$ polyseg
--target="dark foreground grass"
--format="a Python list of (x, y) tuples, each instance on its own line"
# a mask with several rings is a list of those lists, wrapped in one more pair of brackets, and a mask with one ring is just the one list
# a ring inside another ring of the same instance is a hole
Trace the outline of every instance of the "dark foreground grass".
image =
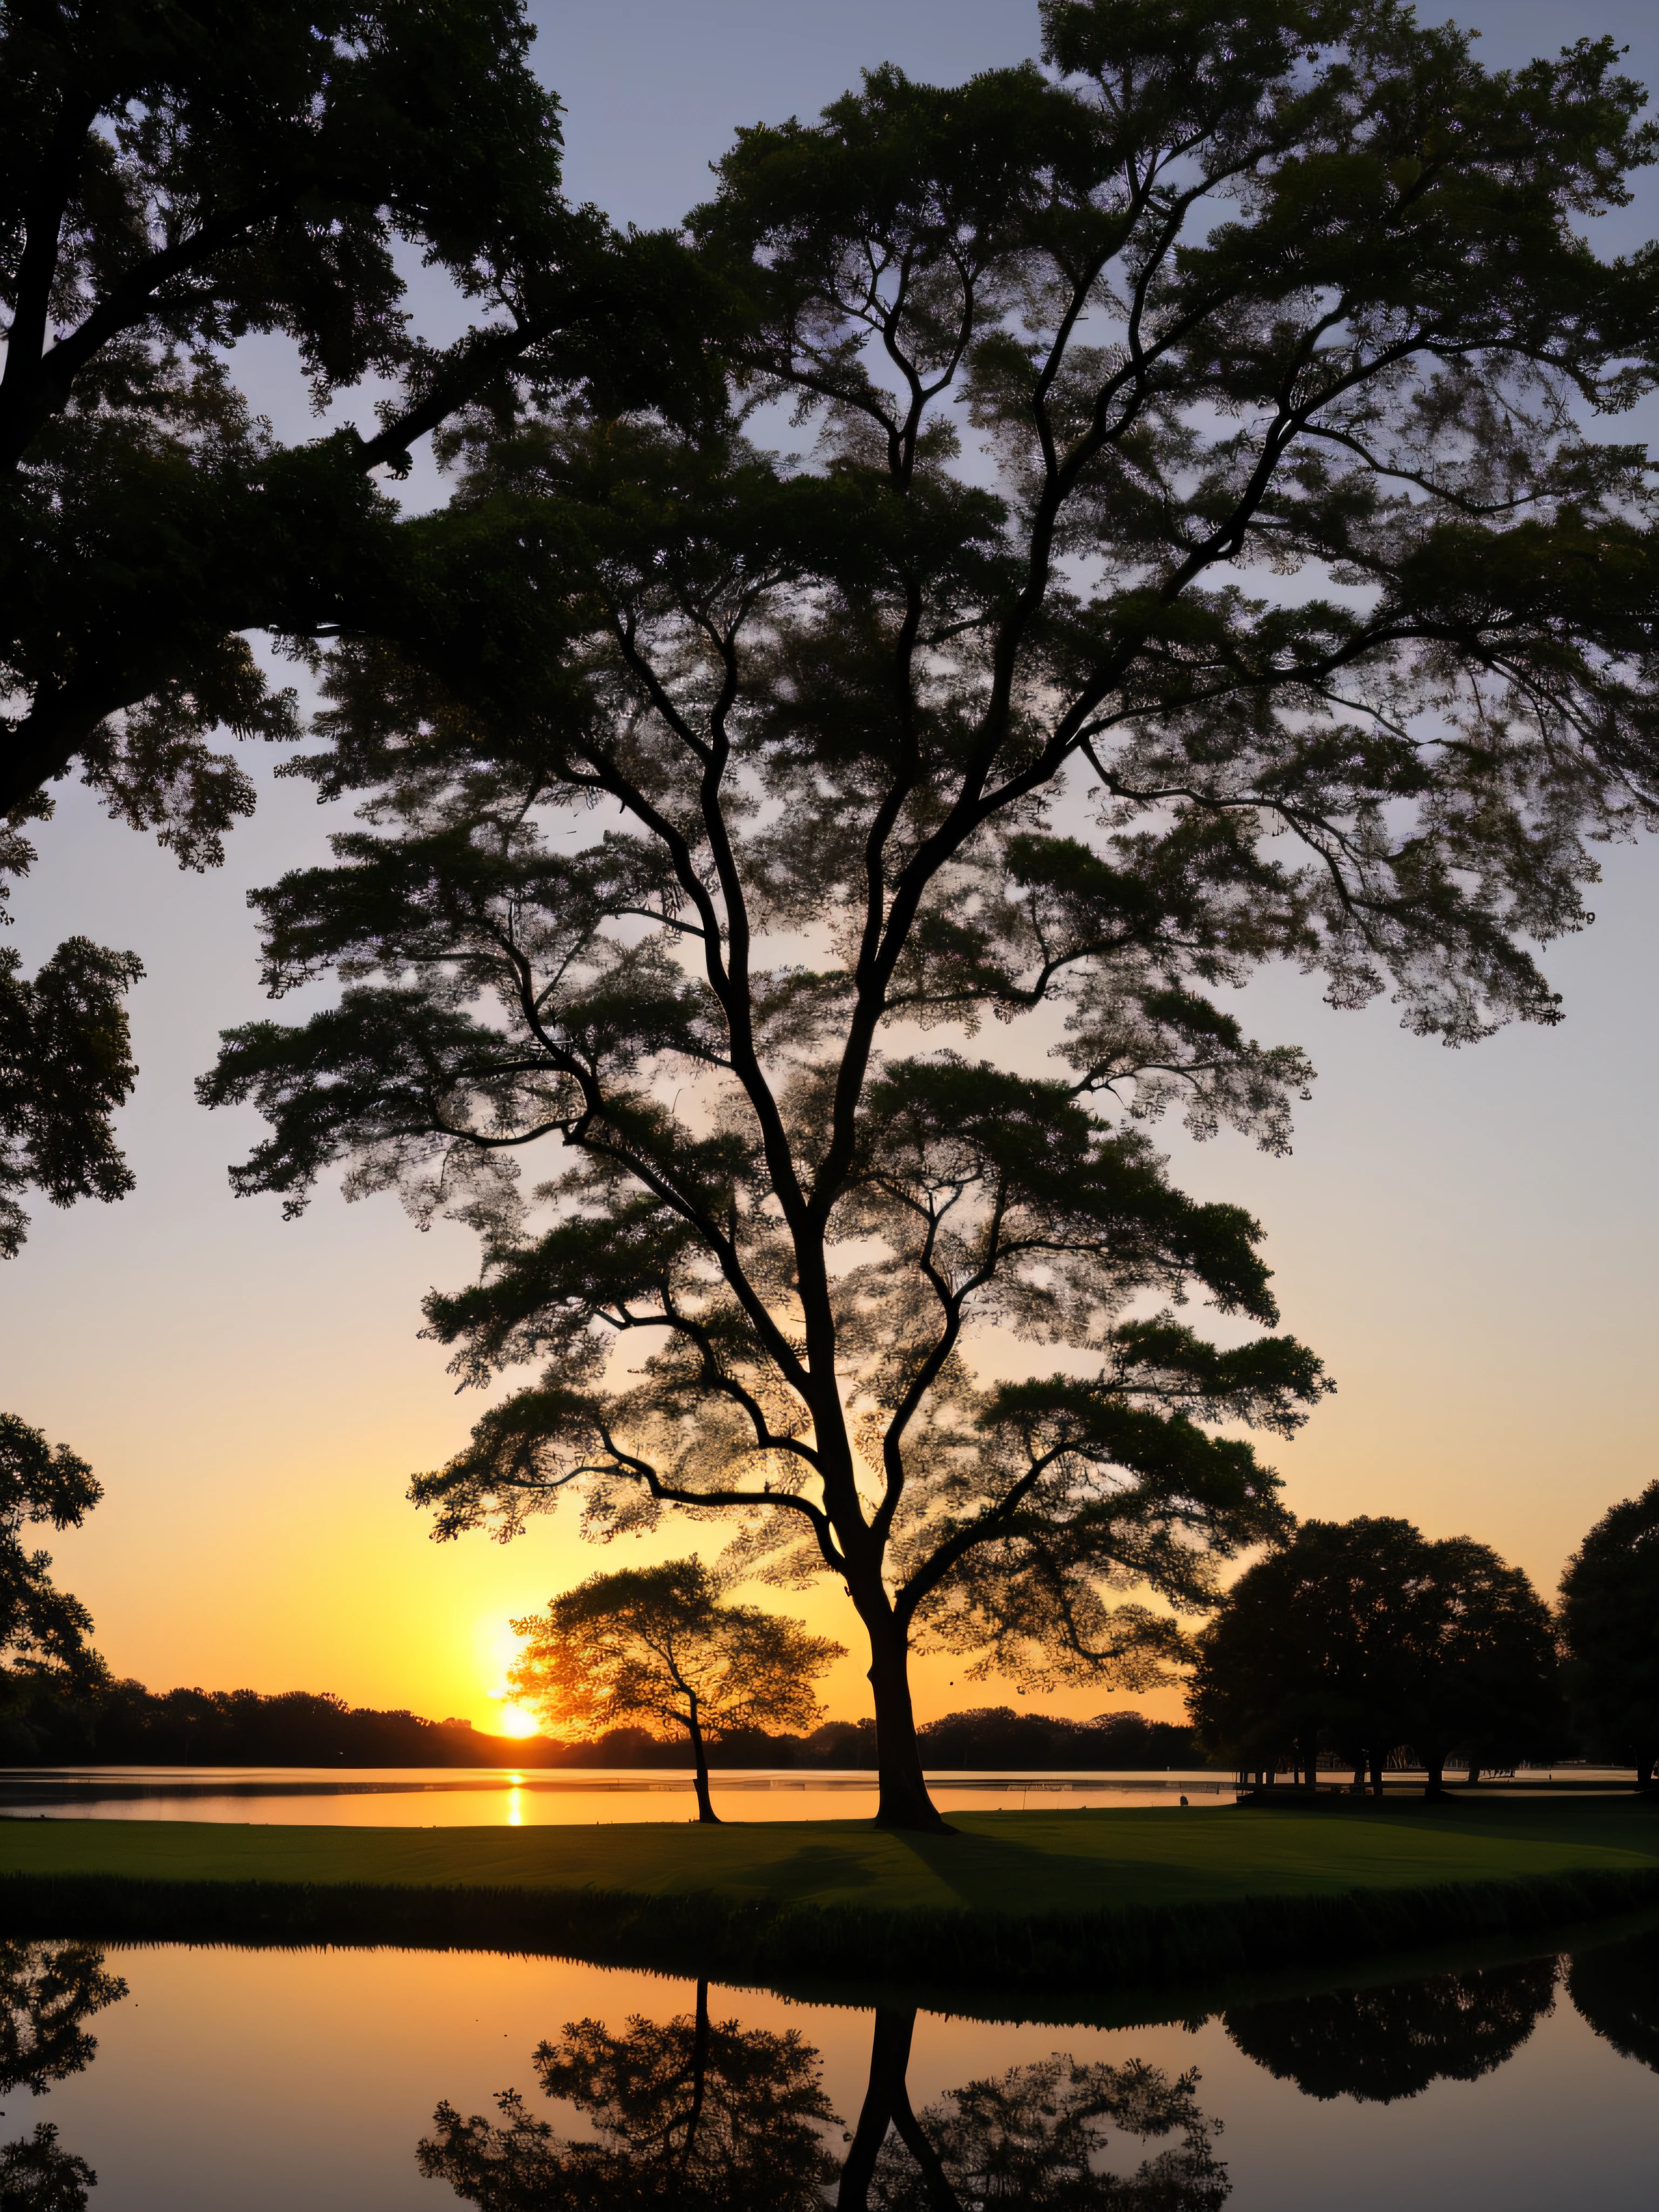
[(185, 1941), (385, 1942), (541, 1951), (732, 1979), (828, 1985), (869, 1980), (937, 1991), (1151, 1986), (1527, 1932), (1659, 1903), (1659, 1809), (1630, 1800), (1510, 1801), (1437, 1807), (1205, 1808), (963, 1815), (949, 1837), (894, 1835), (849, 1822), (419, 1830), (63, 1820), (0, 1820), (0, 1916), (13, 1932)]

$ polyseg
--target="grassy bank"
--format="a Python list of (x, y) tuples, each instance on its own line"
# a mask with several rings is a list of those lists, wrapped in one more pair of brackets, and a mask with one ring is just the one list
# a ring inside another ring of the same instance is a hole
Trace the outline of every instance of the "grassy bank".
[(1176, 1808), (963, 1815), (948, 1838), (886, 1835), (854, 1822), (424, 1830), (39, 1820), (0, 1821), (0, 1911), (13, 1930), (178, 1940), (378, 1942), (537, 1949), (742, 1979), (902, 1981), (930, 1988), (1041, 1989), (1153, 1984), (1524, 1933), (1557, 1922), (1659, 1904), (1659, 1811), (1631, 1800), (1508, 1801), (1446, 1807)]

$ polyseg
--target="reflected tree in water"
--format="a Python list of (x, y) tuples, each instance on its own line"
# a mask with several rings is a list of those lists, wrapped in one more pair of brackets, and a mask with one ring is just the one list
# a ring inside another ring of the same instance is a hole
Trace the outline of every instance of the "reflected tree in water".
[[(35, 2096), (88, 2067), (97, 2051), (96, 2039), (84, 2026), (88, 2017), (126, 1996), (126, 1982), (106, 1970), (104, 1952), (88, 1945), (0, 1941), (0, 2097), (26, 2087)], [(0, 2212), (82, 2212), (97, 2178), (85, 2161), (59, 2147), (55, 2125), (40, 2122), (32, 2134), (0, 2147)]]
[(446, 2101), (434, 2114), (434, 2134), (418, 2146), (418, 2167), (486, 2212), (623, 2212), (623, 2208), (659, 2204), (708, 2212), (822, 2212), (824, 2189), (837, 2172), (823, 2131), (837, 2119), (821, 2087), (819, 2053), (793, 2030), (781, 2034), (710, 2021), (707, 1983), (701, 1983), (694, 2013), (660, 2024), (635, 2014), (619, 2034), (591, 2019), (568, 2024), (558, 2044), (543, 2044), (536, 2053), (536, 2070), (547, 2095), (573, 2104), (594, 2130), (591, 2140), (567, 2138), (529, 2112), (518, 2091), (501, 2093), (498, 2122), (462, 2115)]
[[(846, 2163), (837, 2202), (839, 2212), (975, 2212), (981, 2206), (1048, 2208), (1072, 2212), (1212, 2212), (1230, 2193), (1226, 2172), (1212, 2149), (1217, 2124), (1207, 2122), (1194, 2100), (1195, 2073), (1173, 2077), (1143, 2063), (1080, 2063), (1064, 2053), (966, 2085), (916, 2116), (905, 2084), (915, 2013), (884, 2012), (877, 2015), (869, 2089)], [(1164, 2145), (1127, 2173), (1107, 2167), (1115, 2135), (1131, 2138), (1137, 2150), (1154, 2140)]]
[(1620, 2053), (1659, 2072), (1659, 1931), (1636, 1939), (1601, 1946), (1575, 1954), (1568, 1962), (1566, 1982), (1571, 2002), (1590, 2027)]
[(52, 1944), (0, 1941), (0, 2097), (24, 2086), (39, 2096), (52, 2083), (84, 2069), (96, 2052), (96, 2040), (83, 2026), (87, 2017), (127, 1996), (126, 1982), (106, 1971), (104, 1952), (85, 1943)]
[(1224, 2016), (1227, 2033), (1238, 2048), (1278, 2078), (1293, 2081), (1304, 2094), (1323, 2101), (1343, 2095), (1384, 2104), (1416, 2096), (1438, 2079), (1473, 2081), (1495, 2069), (1519, 2050), (1553, 2002), (1557, 1964), (1553, 1958), (1444, 1973), (1377, 1987), (1346, 1990), (1234, 2008)]
[(96, 2174), (84, 2160), (58, 2147), (57, 2127), (46, 2122), (36, 2124), (32, 2136), (0, 2147), (0, 2212), (84, 2212), (90, 2190), (96, 2185)]

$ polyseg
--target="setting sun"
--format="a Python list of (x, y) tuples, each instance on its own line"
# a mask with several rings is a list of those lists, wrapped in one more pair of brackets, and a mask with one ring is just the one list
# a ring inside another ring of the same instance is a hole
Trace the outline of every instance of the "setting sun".
[(526, 1738), (538, 1733), (538, 1724), (535, 1717), (515, 1705), (507, 1705), (501, 1709), (497, 1720), (497, 1731), (503, 1735), (514, 1738)]

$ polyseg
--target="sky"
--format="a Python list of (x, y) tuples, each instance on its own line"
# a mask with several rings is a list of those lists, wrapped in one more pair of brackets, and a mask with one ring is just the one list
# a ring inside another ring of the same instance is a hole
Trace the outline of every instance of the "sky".
[[(191, 1095), (223, 1028), (263, 1013), (246, 891), (321, 851), (336, 819), (249, 749), (262, 799), (216, 873), (191, 875), (64, 786), (10, 933), (30, 968), (73, 931), (139, 952), (148, 973), (131, 1001), (141, 1082), (120, 1127), (138, 1190), (118, 1206), (37, 1207), (30, 1243), (0, 1274), (0, 1402), (91, 1460), (107, 1494), (85, 1528), (52, 1540), (60, 1579), (89, 1605), (109, 1664), (154, 1686), (301, 1688), (489, 1725), (514, 1618), (597, 1569), (691, 1549), (696, 1528), (621, 1552), (582, 1545), (573, 1515), (540, 1522), (511, 1547), (478, 1536), (438, 1547), (404, 1493), (409, 1476), (455, 1451), (480, 1410), (417, 1335), (422, 1294), (471, 1275), (473, 1240), (452, 1224), (421, 1235), (387, 1197), (349, 1206), (330, 1189), (294, 1224), (274, 1200), (233, 1200), (224, 1171), (259, 1133), (254, 1116), (203, 1112)], [(1254, 1034), (1304, 1044), (1321, 1073), (1288, 1160), (1267, 1160), (1236, 1137), (1195, 1147), (1171, 1127), (1158, 1135), (1183, 1188), (1248, 1205), (1263, 1221), (1285, 1323), (1322, 1354), (1340, 1388), (1298, 1439), (1269, 1450), (1300, 1515), (1405, 1514), (1433, 1536), (1468, 1533), (1492, 1544), (1552, 1592), (1566, 1557), (1597, 1516), (1659, 1473), (1651, 1439), (1659, 1179), (1654, 1109), (1659, 1050), (1659, 849), (1612, 851), (1592, 929), (1548, 956), (1567, 1018), (1554, 1030), (1514, 1030), (1456, 1053), (1407, 1036), (1385, 1005), (1338, 1016), (1302, 978), (1272, 975), (1250, 986), (1242, 1011)], [(565, 100), (568, 191), (641, 227), (672, 222), (708, 189), (708, 168), (738, 124), (811, 113), (882, 59), (943, 82), (1036, 51), (1036, 7), (1004, 0), (542, 0), (536, 66)], [(1659, 82), (1659, 11), (1628, 0), (1486, 0), (1459, 9), (1495, 65), (1607, 29), (1629, 45), (1634, 73)], [(919, 1713), (1016, 1699), (945, 1661), (918, 1662)], [(268, 349), (244, 364), (247, 386), (289, 435), (307, 434), (282, 360)], [(858, 1622), (825, 1584), (788, 1606), (857, 1650)], [(1175, 1715), (1179, 1696), (1083, 1693), (1036, 1701), (1079, 1714), (1131, 1705)], [(849, 1655), (827, 1686), (838, 1717), (868, 1711), (860, 1662)], [(1659, 233), (1659, 195), (1650, 180), (1607, 243)]]

